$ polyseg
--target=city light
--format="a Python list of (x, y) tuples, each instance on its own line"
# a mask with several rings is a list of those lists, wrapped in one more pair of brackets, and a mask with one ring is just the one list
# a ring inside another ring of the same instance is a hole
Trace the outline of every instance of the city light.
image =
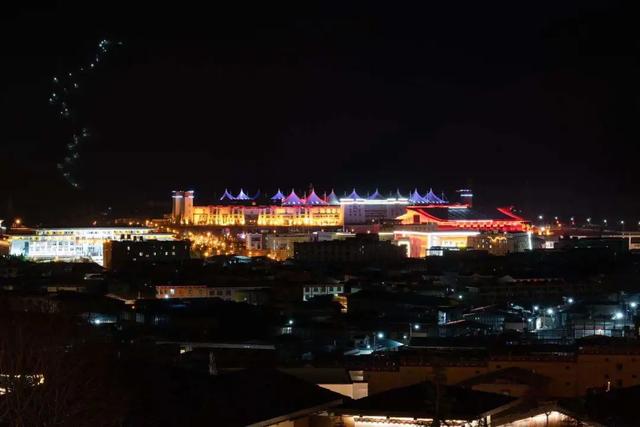
[(418, 324), (414, 324), (413, 328), (415, 329), (413, 330), (420, 330), (421, 326)]
[(635, 308), (637, 307), (637, 303), (635, 302), (631, 302), (630, 305), (631, 308)]
[(290, 326), (294, 324), (294, 320), (293, 319), (289, 319), (288, 321), (288, 325), (290, 325)]
[(537, 311), (539, 310), (539, 306), (538, 305), (534, 305), (533, 307), (533, 311)]
[(624, 316), (625, 315), (621, 312), (616, 312), (614, 316), (615, 319), (619, 320), (623, 318)]
[(383, 339), (384, 337), (384, 333), (382, 332), (378, 332), (377, 334), (377, 338), (379, 339)]
[(570, 297), (570, 299), (569, 297), (567, 301), (569, 304), (573, 304), (574, 303), (574, 299)]
[(546, 311), (546, 312), (548, 315), (552, 315), (554, 314), (554, 310), (552, 308), (548, 308)]

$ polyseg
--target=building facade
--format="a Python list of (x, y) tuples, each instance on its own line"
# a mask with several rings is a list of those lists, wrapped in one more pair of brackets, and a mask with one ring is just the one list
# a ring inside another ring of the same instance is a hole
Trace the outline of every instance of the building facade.
[(187, 240), (108, 240), (104, 242), (103, 253), (103, 261), (104, 267), (110, 270), (117, 270), (133, 263), (156, 262), (171, 262), (188, 260), (190, 257), (190, 242)]
[(171, 233), (163, 233), (147, 227), (93, 227), (89, 228), (42, 228), (23, 234), (14, 234), (10, 236), (10, 255), (21, 256), (34, 261), (91, 261), (103, 266), (103, 250), (105, 242), (114, 240), (119, 241), (176, 240)]
[[(301, 197), (293, 190), (286, 196), (279, 190), (272, 197), (264, 197), (259, 192), (251, 197), (241, 189), (236, 196), (226, 190), (215, 204), (207, 205), (193, 205), (194, 191), (174, 191), (172, 195), (172, 209), (171, 218), (174, 223), (187, 225), (220, 226), (311, 227), (323, 227), (367, 224), (385, 222), (395, 222), (397, 218), (406, 213), (407, 206), (443, 206), (449, 204), (443, 196), (439, 197), (430, 189), (423, 197), (416, 189), (406, 197), (398, 191), (385, 197), (378, 190), (362, 198), (355, 189), (341, 198), (337, 198), (334, 191), (320, 196), (312, 189)], [(465, 196), (465, 201), (469, 202), (469, 198)]]

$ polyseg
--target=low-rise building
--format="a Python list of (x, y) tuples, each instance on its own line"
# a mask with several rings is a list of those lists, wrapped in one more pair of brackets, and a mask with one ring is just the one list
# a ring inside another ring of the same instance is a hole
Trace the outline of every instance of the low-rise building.
[(299, 261), (313, 263), (361, 263), (365, 262), (382, 263), (397, 262), (406, 256), (405, 249), (395, 245), (387, 241), (380, 241), (378, 235), (372, 234), (370, 235), (361, 235), (343, 240), (335, 240), (319, 242), (297, 243), (294, 244), (294, 258)]
[(260, 286), (231, 286), (217, 285), (213, 286), (205, 285), (156, 285), (156, 298), (161, 299), (180, 299), (203, 298), (217, 298), (227, 301), (238, 302), (242, 302), (254, 305), (260, 305), (265, 303), (268, 299), (268, 287)]
[(104, 242), (103, 255), (103, 259), (104, 267), (110, 270), (118, 270), (133, 263), (158, 262), (167, 262), (184, 261), (190, 259), (190, 242), (187, 240), (171, 240), (167, 241), (163, 240), (135, 240), (129, 241), (109, 240)]

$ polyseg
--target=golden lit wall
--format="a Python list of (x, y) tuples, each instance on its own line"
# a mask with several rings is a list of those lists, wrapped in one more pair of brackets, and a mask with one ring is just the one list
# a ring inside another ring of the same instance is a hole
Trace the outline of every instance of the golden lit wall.
[(193, 208), (193, 224), (198, 225), (219, 225), (223, 226), (244, 225), (245, 223), (244, 207), (240, 206), (197, 206)]
[(248, 223), (247, 217), (257, 217), (257, 225), (270, 226), (340, 226), (343, 222), (342, 208), (338, 206), (269, 206), (265, 207), (245, 206), (194, 206), (193, 211), (193, 225), (219, 225), (223, 226), (244, 225)]
[(273, 206), (264, 208), (259, 215), (258, 220), (258, 225), (277, 226), (340, 226), (343, 222), (342, 209), (338, 206)]

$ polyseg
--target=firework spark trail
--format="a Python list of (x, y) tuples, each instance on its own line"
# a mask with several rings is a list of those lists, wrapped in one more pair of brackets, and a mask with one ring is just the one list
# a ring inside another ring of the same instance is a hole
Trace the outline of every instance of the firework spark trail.
[(77, 108), (73, 101), (73, 95), (80, 91), (82, 84), (91, 73), (112, 54), (114, 47), (121, 46), (123, 42), (114, 42), (107, 39), (103, 39), (98, 43), (96, 52), (86, 64), (66, 73), (53, 77), (53, 89), (49, 98), (49, 103), (57, 109), (57, 114), (60, 119), (69, 123), (71, 130), (70, 142), (66, 144), (66, 148), (63, 160), (56, 165), (58, 169), (66, 181), (75, 189), (79, 189), (80, 185), (74, 174), (81, 157), (79, 150), (81, 146), (88, 141), (91, 135), (86, 125), (81, 124), (76, 112)]

